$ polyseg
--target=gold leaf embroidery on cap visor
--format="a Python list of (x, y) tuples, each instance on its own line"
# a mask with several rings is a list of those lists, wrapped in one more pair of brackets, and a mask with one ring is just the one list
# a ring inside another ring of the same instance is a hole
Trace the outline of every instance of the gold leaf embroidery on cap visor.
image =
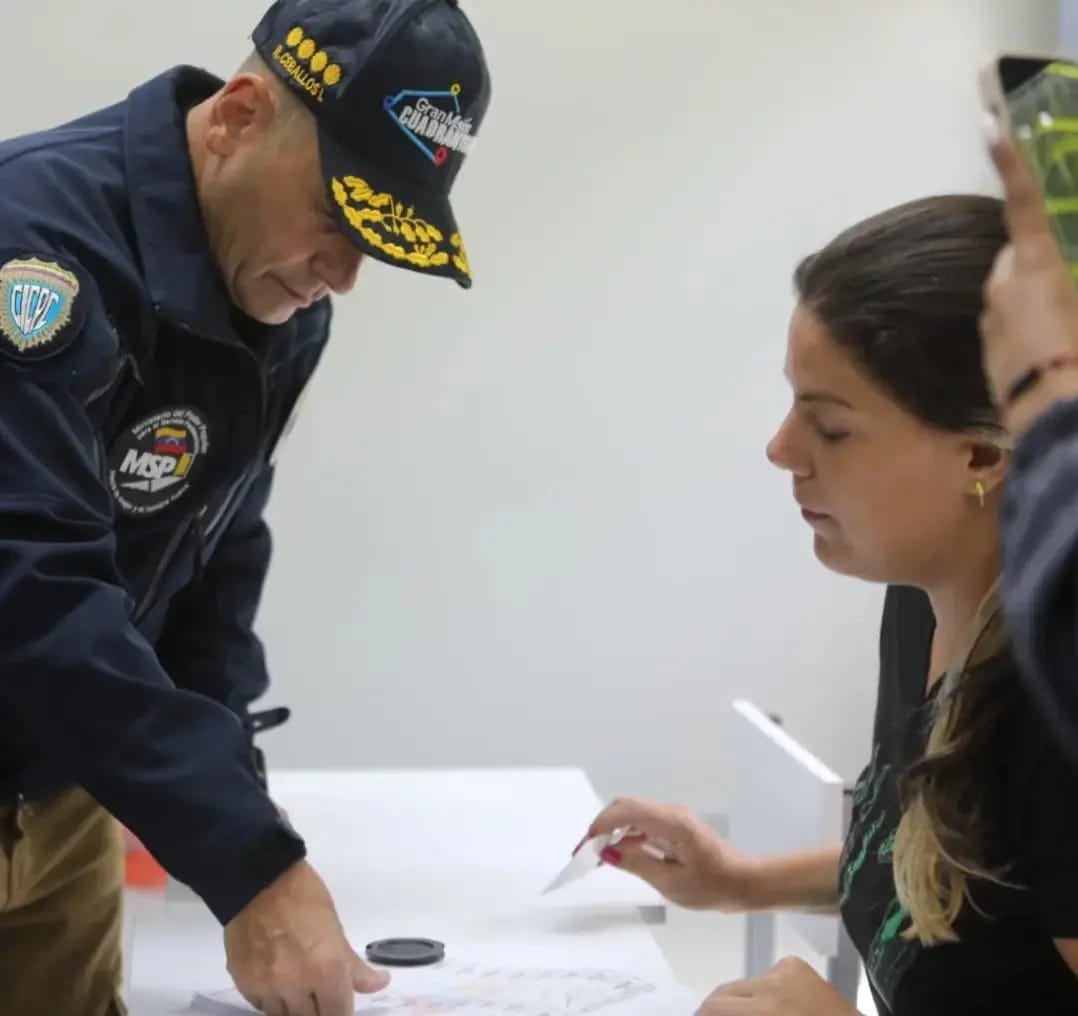
[(347, 175), (342, 180), (335, 177), (332, 181), (333, 196), (352, 228), (371, 246), (396, 260), (403, 261), (422, 269), (440, 268), (452, 263), (461, 274), (471, 279), (471, 268), (459, 233), (452, 234), (447, 240), (437, 227), (415, 215), (414, 208), (406, 207), (387, 192), (375, 192), (364, 179)]

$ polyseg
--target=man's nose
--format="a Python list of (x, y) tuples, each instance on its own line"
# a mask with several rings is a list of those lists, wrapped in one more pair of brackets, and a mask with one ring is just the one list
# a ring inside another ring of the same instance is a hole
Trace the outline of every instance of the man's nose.
[(345, 295), (353, 289), (356, 283), (359, 271), (365, 259), (365, 254), (343, 238), (338, 245), (321, 257), (316, 265), (316, 273), (336, 295)]

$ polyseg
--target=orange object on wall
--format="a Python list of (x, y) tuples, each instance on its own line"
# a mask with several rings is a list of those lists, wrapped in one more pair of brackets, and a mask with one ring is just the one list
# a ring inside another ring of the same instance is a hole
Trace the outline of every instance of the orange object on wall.
[(125, 886), (138, 889), (163, 889), (167, 885), (168, 875), (162, 867), (134, 834), (124, 827), (123, 832), (126, 850), (125, 857)]

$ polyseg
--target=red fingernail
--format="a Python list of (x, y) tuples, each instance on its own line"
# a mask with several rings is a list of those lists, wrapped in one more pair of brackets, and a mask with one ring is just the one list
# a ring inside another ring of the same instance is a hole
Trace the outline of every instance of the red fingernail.
[(606, 847), (600, 854), (600, 858), (606, 863), (614, 865), (620, 864), (622, 860), (622, 853), (616, 849), (611, 847)]

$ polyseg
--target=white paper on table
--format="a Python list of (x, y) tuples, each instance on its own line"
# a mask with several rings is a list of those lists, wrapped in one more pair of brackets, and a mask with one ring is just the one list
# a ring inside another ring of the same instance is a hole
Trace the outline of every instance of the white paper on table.
[[(650, 1016), (691, 1016), (697, 1003), (690, 993), (676, 984), (660, 985), (612, 970), (534, 969), (455, 963), (394, 971), (392, 984), (386, 991), (357, 1000), (356, 1016), (433, 1016), (444, 1012), (459, 1016), (582, 1016), (599, 1011), (615, 1016), (646, 1013)], [(229, 1016), (256, 1012), (235, 989), (209, 995), (197, 994), (190, 1005), (193, 1012)]]

